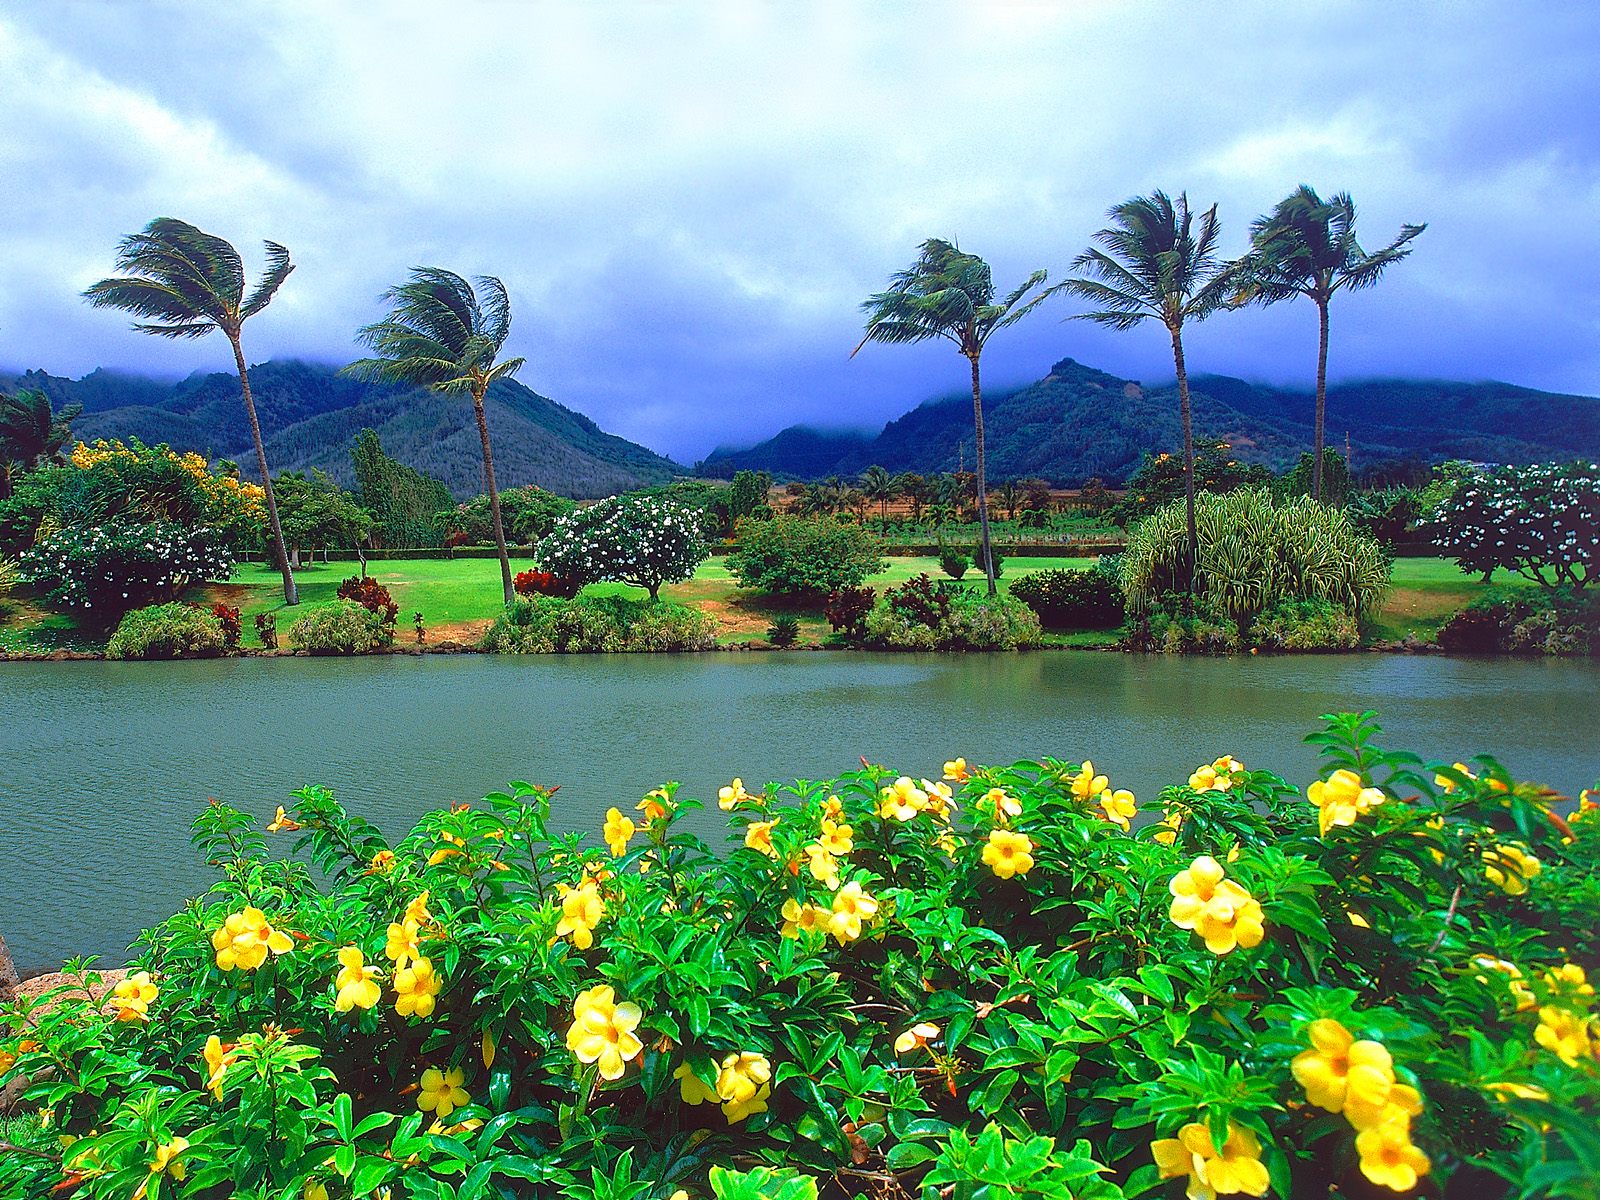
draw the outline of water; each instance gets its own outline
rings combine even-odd
[[[515,778],[563,786],[556,803],[563,826],[596,829],[608,805],[630,809],[646,789],[672,778],[703,799],[736,774],[753,786],[772,778],[825,778],[867,759],[933,777],[948,756],[990,763],[1040,755],[1087,757],[1143,799],[1224,751],[1303,783],[1315,769],[1315,754],[1300,742],[1322,712],[1367,708],[1380,711],[1387,745],[1449,760],[1489,750],[1514,772],[1572,793],[1600,778],[1600,669],[1585,661],[1483,661],[1375,655],[1218,660],[1079,653],[937,656],[797,653],[584,657],[383,657],[351,660],[249,659],[167,664],[0,663],[0,927],[21,967],[50,965],[73,953],[119,954],[140,928],[159,920],[211,881],[186,842],[189,819],[209,795],[269,817],[297,786],[324,783],[351,809],[398,835],[425,809],[480,796]]]

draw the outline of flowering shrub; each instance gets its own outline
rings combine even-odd
[[[1046,758],[987,768],[956,757],[924,775],[868,766],[828,782],[719,789],[733,848],[718,852],[684,827],[700,804],[667,783],[587,835],[550,832],[555,790],[520,782],[476,805],[430,814],[393,846],[321,788],[303,789],[262,835],[249,816],[214,802],[195,820],[193,840],[219,882],[141,940],[133,974],[103,1012],[72,989],[0,1010],[0,1080],[26,1078],[52,1139],[0,1163],[10,1195],[74,1189],[82,1196],[460,1197],[503,1195],[814,1200],[820,1194],[1049,1197],[1406,1195],[1420,1183],[1464,1195],[1594,1196],[1600,1094],[1593,971],[1600,946],[1600,807],[1513,781],[1493,759],[1436,766],[1379,750],[1370,714],[1333,717],[1317,736],[1326,766],[1306,792],[1224,755],[1141,804],[1099,764]]]
[[[240,609],[219,600],[210,607],[209,612],[220,624],[223,633],[225,649],[236,650],[240,645],[242,630],[242,622]]]
[[[105,653],[110,659],[168,659],[218,656],[231,648],[222,622],[213,612],[180,602],[170,602],[135,610],[125,615],[108,641]]]
[[[611,498],[559,518],[550,534],[539,543],[537,557],[542,569],[577,585],[606,579],[645,588],[654,600],[664,584],[688,580],[709,552],[699,513],[681,501],[663,496],[625,495]]]
[[[210,527],[189,527],[160,520],[144,524],[113,524],[101,526],[68,526],[39,537],[19,560],[25,580],[50,604],[73,611],[88,623],[109,627],[132,609],[176,598],[194,582],[227,579],[233,571],[233,557]]]
[[[1579,591],[1593,579],[1600,562],[1600,464],[1578,462],[1567,465],[1547,464],[1501,468],[1462,478],[1421,527],[1444,556],[1453,557],[1464,572],[1489,574],[1496,569],[1512,570],[1548,588],[1563,586]]]
[[[314,655],[345,655],[370,653],[393,643],[395,624],[382,613],[350,599],[340,599],[312,610],[299,617],[290,625],[287,635],[290,647]]]
[[[579,587],[575,581],[567,580],[546,571],[525,570],[516,574],[513,581],[515,590],[518,595],[527,598],[543,595],[570,598],[577,594]]]

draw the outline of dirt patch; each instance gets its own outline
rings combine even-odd
[[[473,620],[426,625],[428,641],[424,645],[442,641],[453,641],[476,647],[492,624],[487,618]],[[413,645],[415,640],[414,630],[410,631],[403,629],[397,630],[396,645]]]

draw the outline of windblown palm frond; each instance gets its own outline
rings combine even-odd
[[[1390,244],[1372,253],[1362,247],[1357,237],[1355,204],[1348,193],[1339,193],[1324,202],[1310,186],[1303,184],[1266,214],[1251,224],[1252,247],[1245,264],[1251,300],[1271,304],[1300,295],[1325,299],[1340,290],[1353,290],[1373,286],[1387,268],[1409,256],[1413,248],[1410,244],[1427,226],[1406,224]]]
[[[852,357],[869,342],[901,344],[941,337],[954,343],[963,354],[978,353],[994,331],[1015,324],[1052,294],[1047,288],[1029,298],[1029,293],[1042,288],[1048,276],[1044,270],[1035,271],[1024,282],[996,302],[991,268],[984,260],[942,239],[929,239],[921,245],[916,263],[892,276],[888,290],[871,295],[861,306],[868,319],[864,336],[852,352]]]
[[[477,386],[514,375],[526,360],[519,358],[496,361],[511,328],[509,297],[502,282],[495,277],[479,276],[472,283],[456,273],[437,267],[416,267],[407,282],[391,288],[382,297],[391,306],[387,317],[358,331],[357,339],[375,353],[351,364],[344,370],[362,378],[426,386],[441,392],[472,391]]]
[[[43,462],[58,461],[62,449],[71,436],[71,423],[82,411],[82,405],[72,404],[57,413],[53,411],[49,398],[42,390],[22,389],[14,396],[0,395],[0,462],[17,464],[26,469]]]

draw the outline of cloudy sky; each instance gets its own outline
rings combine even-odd
[[[1039,266],[1059,277],[1117,199],[1159,187],[1220,205],[1229,252],[1242,249],[1248,221],[1300,182],[1354,193],[1368,243],[1385,242],[1406,220],[1430,223],[1412,259],[1335,311],[1332,374],[1502,379],[1557,390],[1600,393],[1600,4],[1252,2],[992,4],[425,3],[8,0],[0,19],[0,366],[78,375],[100,365],[170,376],[231,366],[224,342],[173,343],[134,334],[118,314],[88,310],[77,293],[109,270],[117,239],[157,215],[176,215],[235,241],[258,264],[261,238],[287,243],[300,266],[272,307],[246,330],[249,356],[348,361],[353,329],[377,315],[376,294],[418,262],[504,277],[515,304],[511,351],[528,357],[523,381],[615,431],[688,461],[719,443],[749,441],[792,423],[872,425],[964,383],[964,365],[948,346],[873,347],[847,360],[860,328],[857,304],[933,235],[988,257],[1002,285]],[[1062,355],[1153,383],[1172,376],[1165,337],[1156,329],[1116,335],[1073,320],[1064,300],[996,339],[984,362],[995,385],[1035,379]],[[1314,313],[1289,305],[1219,318],[1193,332],[1190,368],[1288,384],[1308,380],[1315,350]]]

